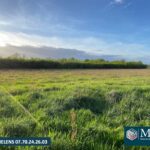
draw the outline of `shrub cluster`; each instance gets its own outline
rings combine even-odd
[[[108,61],[101,59],[90,60],[86,59],[87,60],[81,60],[72,58],[68,59],[57,59],[59,60],[51,59],[46,59],[32,58],[28,59],[22,58],[0,58],[0,69],[138,69],[147,68],[147,65],[146,65],[139,61],[135,62],[128,62],[121,60],[123,61]]]

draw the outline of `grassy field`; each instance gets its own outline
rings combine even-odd
[[[132,126],[150,126],[150,69],[143,69],[141,70],[0,70],[0,136],[17,137],[38,136],[51,137],[52,141],[52,146],[43,148],[41,147],[28,147],[24,148],[18,147],[9,148],[19,150],[23,149],[30,150],[36,149],[69,150],[106,150],[137,149],[147,149],[149,148],[131,147],[124,147],[123,140],[123,127],[127,125]],[[9,149],[5,147],[0,149]]]

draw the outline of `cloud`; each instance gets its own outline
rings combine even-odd
[[[55,36],[48,37],[29,34],[20,33],[12,32],[0,32],[0,46],[4,47],[8,45],[19,46],[23,46],[42,47],[52,47],[56,48],[75,49],[82,50],[85,52],[96,55],[98,54],[107,55],[131,55],[135,56],[134,55],[138,56],[149,55],[149,48],[148,46],[144,44],[123,42],[117,41],[108,41],[102,38],[96,37],[80,37],[72,38],[74,37],[67,38]]]
[[[125,1],[123,0],[114,0],[114,3],[121,4]]]
[[[124,3],[126,1],[124,0],[113,0],[108,4],[111,6],[116,5],[120,5]]]
[[[35,58],[52,58],[56,59],[65,58],[71,58],[73,57],[79,59],[97,59],[99,58],[112,61],[113,60],[122,60],[122,59],[130,61],[138,61],[140,60],[148,64],[150,63],[149,56],[135,57],[137,56],[131,56],[113,55],[108,55],[96,54],[98,55],[91,54],[81,50],[72,49],[60,48],[49,47],[43,46],[43,47],[25,46],[16,46],[8,45],[4,47],[1,47],[0,45],[0,56],[3,57],[7,57],[12,56],[17,53],[18,54],[21,56],[24,56],[30,58],[30,57]]]
[[[45,46],[38,47],[32,46],[18,46],[8,45],[4,47],[0,47],[0,56],[5,57],[11,56],[12,55],[16,53],[20,55],[21,56],[31,57],[42,58],[69,58],[74,57],[80,59],[91,58],[89,59],[96,58],[97,56],[89,54],[83,51],[74,49],[57,48]]]
[[[132,2],[128,2],[124,7],[126,9],[132,5]]]
[[[0,20],[0,26],[6,26],[10,25],[10,23],[6,21]]]

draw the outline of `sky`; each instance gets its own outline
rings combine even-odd
[[[73,49],[81,50],[87,53],[94,55],[117,55],[136,58],[146,57],[150,56],[150,20],[149,16],[150,12],[150,0],[0,0],[0,47],[6,47],[9,45],[21,47],[26,46],[36,47],[38,48],[43,46],[47,47]]]

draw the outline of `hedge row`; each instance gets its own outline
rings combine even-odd
[[[0,69],[138,69],[147,68],[147,65],[146,65],[141,62],[135,62],[117,61],[107,61],[99,59],[97,60],[87,60],[69,59],[61,59],[57,60],[47,59],[35,59],[15,58],[0,58]]]

